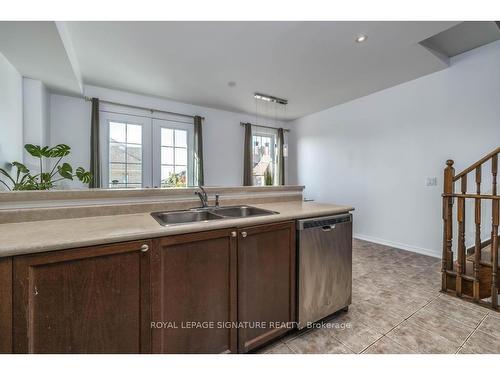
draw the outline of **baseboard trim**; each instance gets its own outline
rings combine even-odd
[[[353,236],[354,238],[392,247],[429,256],[437,258],[440,258],[440,254],[437,254],[436,252],[429,249],[414,246],[402,243],[387,240],[371,236],[360,234],[354,234]]]

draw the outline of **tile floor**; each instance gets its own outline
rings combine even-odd
[[[330,319],[327,326],[304,332],[294,333],[262,349],[259,353],[272,354],[317,353],[323,354],[330,353],[371,353],[375,354],[390,353],[500,353],[500,313],[440,293],[440,259],[422,255],[364,241],[354,240],[353,247],[353,285],[352,304],[347,312],[340,312]]]

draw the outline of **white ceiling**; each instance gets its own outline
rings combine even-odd
[[[253,92],[259,92],[288,99],[285,113],[279,109],[276,114],[279,118],[294,119],[445,68],[447,63],[418,43],[453,26],[459,22],[65,22],[65,26],[77,65],[75,81],[79,81],[78,70],[83,83],[172,99],[189,103],[229,110],[254,113],[256,108]],[[29,65],[39,65],[39,60],[49,60],[50,50],[42,51],[37,48],[38,58],[20,63],[25,71],[31,71]],[[361,44],[353,41],[360,33],[368,35],[368,40]],[[58,64],[54,64],[50,74],[66,74]],[[0,38],[0,51],[10,44]],[[33,35],[35,43],[39,45],[41,35]],[[235,87],[228,87],[229,80],[237,83]],[[52,84],[38,72],[39,78]]]
[[[81,83],[75,75],[75,71],[68,55],[67,47],[61,38],[61,33],[54,22],[33,22],[1,21],[0,26],[0,51],[17,69],[24,77],[42,80],[54,91],[71,94],[81,94]]]

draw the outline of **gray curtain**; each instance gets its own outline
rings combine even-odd
[[[253,167],[252,139],[252,128],[250,123],[246,123],[244,126],[245,130],[244,151],[244,155],[243,178],[243,186],[251,186],[253,183],[252,175]]]
[[[200,186],[204,185],[203,149],[202,132],[202,118],[199,116],[195,116],[194,119],[194,183],[196,186]]]
[[[278,131],[278,135],[277,139],[278,149],[278,181],[279,185],[285,185],[285,167],[284,146],[285,142],[284,137],[284,132],[283,128],[279,128]]]
[[[101,188],[101,164],[99,130],[99,99],[92,97],[91,127],[90,146],[90,166],[89,171],[91,172],[93,177],[89,185],[90,188]]]

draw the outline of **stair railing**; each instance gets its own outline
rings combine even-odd
[[[455,291],[457,296],[462,297],[464,279],[470,280],[470,276],[466,275],[465,216],[465,205],[466,199],[474,199],[475,223],[474,266],[472,279],[473,285],[473,300],[478,303],[480,299],[480,284],[481,250],[485,243],[481,243],[481,209],[482,201],[491,200],[492,208],[492,223],[491,238],[487,242],[491,244],[491,265],[492,269],[491,280],[491,306],[496,309],[498,305],[498,285],[497,281],[498,265],[498,237],[500,197],[497,192],[498,156],[500,152],[499,147],[455,176],[454,160],[447,160],[444,172],[443,210],[443,221],[442,290],[445,292],[449,290],[449,276],[455,276]],[[492,186],[492,195],[481,194],[482,165],[491,160]],[[455,197],[457,201],[457,221],[458,227],[456,271],[453,270],[453,252],[452,248],[453,226],[453,208]],[[467,175],[475,170],[476,193],[472,194],[467,194]],[[455,193],[454,186],[460,179],[460,193]]]

